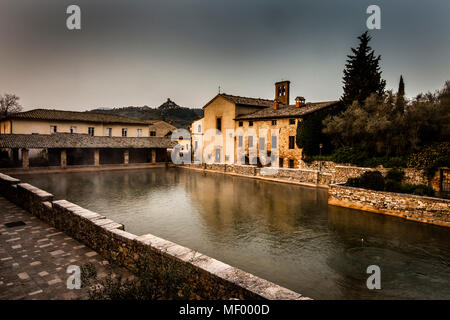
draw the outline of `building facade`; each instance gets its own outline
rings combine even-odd
[[[170,132],[177,128],[163,121],[157,120],[144,120],[134,119],[118,115],[90,112],[78,112],[57,110],[41,109],[35,109],[33,110],[14,114],[0,121],[0,134],[39,134],[70,133],[87,134],[91,136],[128,137],[148,137],[152,136],[161,137],[165,136]]]
[[[249,164],[261,166],[275,165],[281,167],[298,168],[302,158],[302,149],[297,146],[296,140],[297,128],[302,122],[303,116],[327,108],[332,108],[338,105],[339,101],[330,101],[313,103],[305,101],[304,97],[297,97],[294,105],[289,105],[290,87],[289,80],[275,83],[275,96],[274,100],[233,96],[225,94],[219,94],[204,106],[204,117],[192,124],[193,159],[197,162],[237,164]],[[201,123],[201,132],[196,128]],[[195,143],[200,147],[195,149]]]
[[[69,166],[91,165],[95,166],[104,165],[121,165],[163,162],[169,161],[167,151],[175,145],[167,136],[177,128],[161,120],[139,120],[117,115],[92,112],[77,112],[42,109],[36,109],[29,111],[15,114],[0,120],[0,167],[20,167],[27,168],[35,166],[55,166],[65,168]]]

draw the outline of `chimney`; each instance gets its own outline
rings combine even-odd
[[[273,105],[273,109],[276,110],[277,110],[279,106],[279,102],[275,99]]]
[[[298,108],[306,105],[305,100],[305,98],[300,96],[298,96],[298,98],[297,96],[295,100],[296,102],[296,108]]]
[[[290,82],[291,81],[281,81],[276,83],[275,84],[275,100],[277,100],[280,104],[285,105],[289,105]]]

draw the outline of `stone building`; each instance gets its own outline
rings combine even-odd
[[[32,166],[56,166],[64,168],[73,165],[127,165],[131,163],[152,163],[168,161],[167,150],[175,145],[167,136],[176,128],[171,125],[159,120],[139,120],[117,115],[92,112],[78,112],[42,109],[36,109],[29,111],[15,114],[0,120],[0,167],[19,167],[28,168]]]
[[[175,127],[161,120],[144,120],[134,119],[118,115],[93,112],[82,112],[42,109],[35,109],[33,110],[14,114],[0,120],[0,134],[41,134],[64,133],[73,133],[88,134],[92,136],[127,137],[142,137],[157,136],[161,137],[166,136],[168,132],[175,130]]]
[[[170,123],[160,120],[146,120],[144,121],[148,122],[149,128],[149,134],[152,138],[152,136],[161,137],[169,137],[174,130],[178,129]]]
[[[218,94],[204,106],[204,117],[192,124],[192,143],[201,146],[196,151],[194,146],[194,159],[207,163],[250,164],[265,166],[271,161],[276,161],[279,167],[299,168],[302,156],[302,151],[296,144],[297,125],[301,125],[302,119],[305,115],[327,108],[332,108],[338,105],[340,101],[312,102],[306,102],[303,97],[297,97],[294,104],[290,105],[290,81],[284,81],[275,83],[275,99],[265,99],[234,96],[226,94]],[[201,122],[201,131],[196,129]]]

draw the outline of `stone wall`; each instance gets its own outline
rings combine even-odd
[[[301,161],[299,169],[278,168],[278,173],[274,174],[270,174],[271,169],[266,170],[268,174],[264,174],[264,170],[252,165],[210,164],[192,164],[184,165],[191,168],[211,170],[221,172],[225,172],[253,176],[263,176],[291,180],[308,183],[316,183],[328,185],[345,183],[350,178],[358,177],[365,172],[378,170],[385,176],[390,169],[388,168],[367,168],[338,164],[331,161],[313,161],[308,163]],[[439,172],[437,172],[435,177],[429,180],[427,176],[422,171],[412,168],[404,168],[405,176],[402,182],[406,184],[420,184],[429,185],[439,192]]]
[[[319,170],[300,169],[278,168],[264,167],[266,168],[259,168],[253,165],[242,165],[220,164],[186,164],[181,167],[194,169],[242,175],[252,177],[270,178],[285,181],[289,181],[299,183],[316,184],[327,185],[332,183],[332,175],[328,173],[317,171]]]
[[[379,191],[370,190],[339,185],[331,185],[329,189],[329,204],[334,205],[368,211],[396,216],[410,220],[443,226],[450,227],[450,200],[435,198]]]
[[[269,177],[295,180],[299,182],[312,183],[318,183],[318,176],[319,172],[316,170],[299,169],[279,168],[258,168],[258,175]]]
[[[358,167],[347,164],[341,164],[330,161],[313,161],[307,163],[301,160],[300,167],[302,169],[320,170],[332,176],[332,183],[337,184],[346,182],[350,178],[357,177],[367,171],[373,171],[378,170],[385,176],[390,169],[391,168],[370,168]],[[430,185],[437,191],[439,191],[438,184],[433,184],[431,180],[429,180],[425,173],[414,168],[404,168],[405,176],[402,182],[406,184],[419,184]]]
[[[299,294],[190,249],[149,234],[138,236],[124,231],[124,226],[94,212],[85,209],[65,200],[54,200],[54,196],[44,191],[6,175],[0,173],[0,194],[49,224],[95,250],[105,258],[114,263],[125,267],[136,272],[140,261],[150,259],[155,262],[155,266],[163,266],[172,263],[176,272],[186,276],[186,281],[192,289],[192,298],[213,299],[306,299]]]

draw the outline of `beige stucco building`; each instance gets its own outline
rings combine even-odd
[[[268,165],[272,163],[276,166],[294,168],[298,168],[302,157],[302,149],[298,148],[296,140],[297,125],[301,125],[302,118],[306,115],[325,108],[330,108],[337,105],[339,101],[332,101],[312,103],[306,103],[304,98],[298,96],[294,105],[289,105],[290,85],[289,80],[275,83],[275,99],[264,99],[234,96],[226,94],[218,94],[204,106],[204,118],[192,123],[192,142],[200,147],[196,150],[193,146],[193,158],[199,162],[214,163]],[[201,133],[197,128],[201,122]]]
[[[34,166],[59,166],[63,168],[74,165],[129,165],[127,164],[167,162],[167,150],[174,145],[167,136],[177,128],[161,120],[144,120],[134,119],[118,115],[92,112],[78,112],[43,109],[36,109],[30,111],[14,114],[0,120],[0,167],[19,167],[28,168]]]
[[[132,137],[147,137],[152,136],[161,137],[165,136],[170,132],[177,128],[161,120],[144,120],[134,119],[118,115],[90,112],[78,112],[57,110],[41,109],[35,109],[33,110],[14,114],[0,121],[0,134],[37,134],[70,133],[87,134],[91,136]]]

